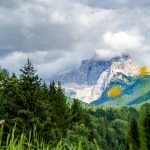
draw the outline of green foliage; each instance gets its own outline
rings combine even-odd
[[[141,150],[149,150],[150,148],[150,105],[148,104],[147,104],[143,106],[140,111],[140,117],[139,121],[140,131],[141,146]]]
[[[74,100],[74,101],[71,107],[72,119],[72,121],[76,123],[76,122],[80,122],[80,124],[83,120],[83,111],[81,106],[80,105],[79,101],[75,99]]]
[[[54,142],[58,142],[61,138],[65,136],[65,134],[70,127],[71,115],[69,106],[66,103],[66,98],[61,87],[61,85],[59,82],[57,86],[56,87],[55,82],[51,82],[53,83],[50,83],[49,95],[48,100],[47,102],[51,104],[52,108],[51,113],[51,122],[50,126],[51,128],[51,134],[54,139],[51,139],[56,141]]]
[[[140,107],[127,107],[127,106],[112,108],[114,107],[95,107],[81,103],[79,100],[73,99],[68,105],[68,99],[64,94],[63,90],[59,82],[56,84],[53,80],[47,87],[47,84],[41,82],[41,80],[36,73],[36,71],[29,59],[28,59],[26,64],[20,69],[21,73],[19,77],[14,74],[10,74],[6,69],[0,69],[0,127],[2,127],[0,131],[0,149],[17,150],[25,150],[23,149],[32,150],[128,150],[130,145],[130,149],[139,149],[139,147],[143,150],[148,150],[150,145],[149,141],[150,137],[150,104],[144,104],[139,112]],[[5,120],[5,125],[1,124],[1,120]],[[130,119],[132,115],[134,118]],[[128,138],[126,139],[126,133]]]
[[[135,150],[136,148],[136,150],[140,149],[140,145],[139,132],[137,121],[133,116],[130,123],[130,126],[128,136],[128,140],[129,146],[131,150]]]
[[[29,130],[35,125],[39,131],[38,133],[43,137],[46,142],[53,141],[56,143],[63,137],[67,130],[70,126],[70,115],[71,115],[69,106],[66,103],[66,98],[62,90],[60,82],[56,87],[54,81],[49,88],[45,84],[41,85],[41,81],[36,73],[36,71],[33,66],[29,59],[28,59],[26,64],[20,69],[21,73],[20,78],[17,78],[14,74],[11,76],[5,71],[2,75],[2,79],[3,87],[0,92],[0,102],[1,100],[0,109],[0,119],[6,119],[5,130],[5,134],[9,132],[10,128],[11,130],[15,124],[17,129],[16,133],[24,133],[29,134]],[[6,140],[6,135],[5,138]]]

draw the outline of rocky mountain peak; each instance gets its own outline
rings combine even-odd
[[[101,74],[98,80],[96,85],[93,87],[91,95],[91,99],[88,100],[91,101],[94,99],[96,100],[96,99],[100,98],[103,92],[107,87],[109,83],[113,80],[116,80],[120,78],[122,76],[117,75],[117,73],[121,73],[127,76],[133,76],[138,74],[137,69],[138,71],[138,66],[134,60],[129,57],[122,57],[122,58],[116,61],[113,61],[111,66]]]
[[[100,74],[110,66],[111,66],[111,61],[109,60],[104,60],[92,58],[93,59],[83,60],[81,63],[81,64],[78,69],[62,75],[57,76],[54,80],[56,81],[60,81],[63,84],[71,84],[69,83],[80,85],[87,85],[85,86],[95,85],[98,79]]]
[[[109,60],[102,60],[96,57],[90,58],[92,59],[84,60],[82,61],[80,66],[78,69],[68,73],[59,76],[54,80],[56,81],[60,80],[65,90],[67,96],[73,97],[83,101],[89,103],[95,100],[100,97],[105,88],[107,87],[110,82],[118,72],[124,74],[128,76],[132,76],[137,74],[137,67],[138,67],[136,63],[131,57],[127,55],[123,55],[122,57],[115,57]]]

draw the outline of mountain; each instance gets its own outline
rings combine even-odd
[[[96,56],[88,60],[83,60],[79,68],[71,72],[61,75],[57,76],[54,80],[56,81],[60,81],[64,87],[65,93],[67,96],[81,100],[81,101],[89,103],[101,97],[102,94],[112,80],[116,78],[115,75],[118,73],[122,73],[127,76],[133,76],[138,73],[137,72],[137,65],[135,61],[130,58],[132,57],[125,55],[121,56],[123,57],[116,57],[109,60],[102,60]],[[118,79],[121,76],[117,76]]]
[[[58,76],[53,80],[58,81],[60,81],[63,85],[67,84],[71,84],[84,85],[88,86],[95,85],[98,79],[100,74],[104,71],[110,66],[111,66],[111,60],[101,60],[96,56],[92,58],[87,60],[83,60],[79,68],[68,73],[63,74]]]
[[[148,75],[146,76],[142,76],[130,77],[124,76],[124,78],[123,80],[118,81],[120,80],[118,80],[110,82],[108,86],[103,93],[102,96],[95,101],[94,101],[90,104],[97,105],[103,104],[120,105],[132,105],[139,104],[146,101],[150,99],[150,76]],[[113,97],[109,97],[107,93],[108,89],[114,86],[118,86],[122,88],[122,92],[120,96]],[[124,80],[125,79],[126,77],[126,80]]]
[[[117,60],[112,61],[112,65],[106,70],[101,74],[98,80],[96,85],[95,85],[93,89],[93,94],[92,92],[93,96],[92,95],[93,99],[93,100],[101,97],[101,96],[103,92],[108,86],[111,81],[116,80],[123,80],[123,77],[126,76],[133,76],[137,74],[138,67],[135,61],[133,60],[128,56],[129,57],[123,57]],[[122,75],[123,73],[124,75],[124,76]]]

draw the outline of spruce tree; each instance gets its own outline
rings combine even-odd
[[[49,86],[49,99],[48,99],[51,104],[52,102],[52,104],[56,102],[57,94],[57,89],[54,81],[52,81]]]
[[[3,91],[4,107],[5,111],[4,112],[7,119],[14,119],[15,116],[17,116],[17,112],[19,108],[19,92],[20,94],[19,85],[19,81],[16,76],[15,74],[11,74],[13,75],[8,78],[6,79],[8,80],[4,80],[3,86],[3,90],[1,91]]]
[[[128,134],[128,141],[130,149],[131,150],[136,150],[140,149],[140,144],[139,131],[137,121],[135,118],[136,117],[132,117],[131,119],[130,126]]]
[[[39,131],[38,133],[43,136],[47,140],[50,134],[49,131],[50,131],[51,117],[51,104],[47,102],[48,96],[48,90],[45,84],[44,83],[41,87],[41,80],[36,73],[36,71],[30,60],[28,59],[26,64],[20,69],[21,73],[20,78],[20,90],[21,88],[20,99],[21,104],[20,106],[20,110],[18,110],[19,117],[20,117],[23,119],[24,123],[24,131],[28,131],[30,130],[35,126]]]
[[[21,89],[22,89],[25,100],[25,103],[26,107],[29,111],[33,111],[36,112],[35,104],[37,100],[36,96],[38,95],[38,92],[40,84],[40,80],[37,74],[36,73],[36,69],[35,71],[34,67],[29,59],[27,59],[27,64],[25,64],[22,68],[21,70],[20,68],[21,73],[20,77]]]
[[[141,150],[150,150],[150,105],[148,104],[145,105],[145,107],[144,105],[140,111],[139,126],[140,124],[140,132],[141,146]]]
[[[64,94],[63,90],[61,86],[61,84],[62,83],[58,82],[57,92],[56,105],[57,109],[55,110],[57,110],[57,114],[59,117],[59,126],[63,129],[61,130],[66,131],[68,129],[70,121],[70,111],[69,107],[66,102],[67,100],[66,96]]]
[[[71,107],[72,117],[72,121],[76,123],[80,123],[83,122],[83,111],[78,100],[74,99],[74,101]]]
[[[65,96],[60,83],[59,81],[57,86],[56,87],[54,80],[51,84],[50,82],[49,97],[49,102],[50,102],[52,106],[51,117],[51,134],[53,139],[51,140],[55,140],[57,142],[63,137],[66,135],[67,129],[69,129],[70,125],[71,118],[70,115],[70,109],[68,105],[66,103],[66,96]]]
[[[37,99],[33,98],[36,96],[34,96],[36,91],[39,84],[38,76],[36,75],[35,74],[36,70],[35,72],[34,68],[29,59],[28,59],[26,64],[20,69],[21,73],[20,78],[20,86],[21,90],[22,94],[21,92],[23,107],[21,108],[25,109],[21,112],[23,112],[26,119],[26,122],[29,126],[28,120],[30,123],[31,117],[31,115],[34,115],[33,111],[34,113],[36,108],[35,106]]]
[[[6,98],[4,97],[5,89],[6,84],[9,78],[9,72],[7,70],[0,67],[0,118],[1,120],[5,118],[5,105],[4,105],[6,102]]]

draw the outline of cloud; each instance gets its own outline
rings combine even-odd
[[[140,35],[138,32],[128,31],[122,31],[114,32],[114,33],[110,31],[107,31],[102,35],[103,39],[103,45],[101,49],[96,50],[96,54],[102,59],[109,59],[116,56],[122,56],[123,54],[127,54],[132,56],[133,58],[137,60],[138,63],[147,64],[146,60],[142,59],[147,57],[144,55],[149,53],[149,46],[146,46],[145,44],[145,40],[144,36]]]
[[[150,1],[148,0],[140,0],[142,1],[138,0],[106,0],[108,1],[100,0],[75,0],[73,1],[79,2],[81,3],[89,6],[99,8],[97,7],[109,9],[113,9],[125,7],[133,8],[140,7],[148,7],[149,4],[150,6]]]
[[[0,57],[0,65],[10,70],[18,73],[20,67],[25,63],[26,59],[29,56],[37,68],[40,75],[45,78],[49,78],[57,74],[59,74],[75,68],[80,64],[81,60],[89,58],[95,54],[96,50],[102,58],[112,57],[120,54],[124,52],[128,53],[134,56],[137,60],[148,64],[150,55],[150,45],[149,47],[150,40],[149,36],[150,26],[150,11],[149,7],[150,3],[149,0],[111,0],[105,1],[99,0],[54,0],[1,0],[0,3]]]
[[[120,51],[128,49],[137,49],[141,47],[144,40],[144,37],[139,35],[130,34],[126,32],[122,31],[116,32],[117,33],[113,33],[109,31],[103,34],[103,36],[104,44],[105,42],[106,46],[110,47],[110,49],[115,50],[120,50]]]
[[[122,51],[118,51],[116,50],[112,51],[112,49],[111,49],[103,48],[105,49],[100,49],[96,50],[96,56],[100,58],[101,59],[107,59],[105,60],[110,59],[113,57],[118,56],[122,56],[123,52]]]
[[[56,50],[57,51],[35,51],[26,53],[24,52],[13,52],[0,59],[0,64],[6,68],[7,68],[12,72],[16,72],[18,75],[20,69],[26,62],[28,58],[32,61],[34,66],[38,69],[37,71],[40,76],[45,79],[49,79],[56,75],[61,74],[59,73],[64,73],[67,71],[71,71],[71,70],[76,68],[79,64],[80,60],[82,60],[91,56],[91,54],[86,52],[87,51],[78,52],[80,51],[73,51],[69,52]]]

